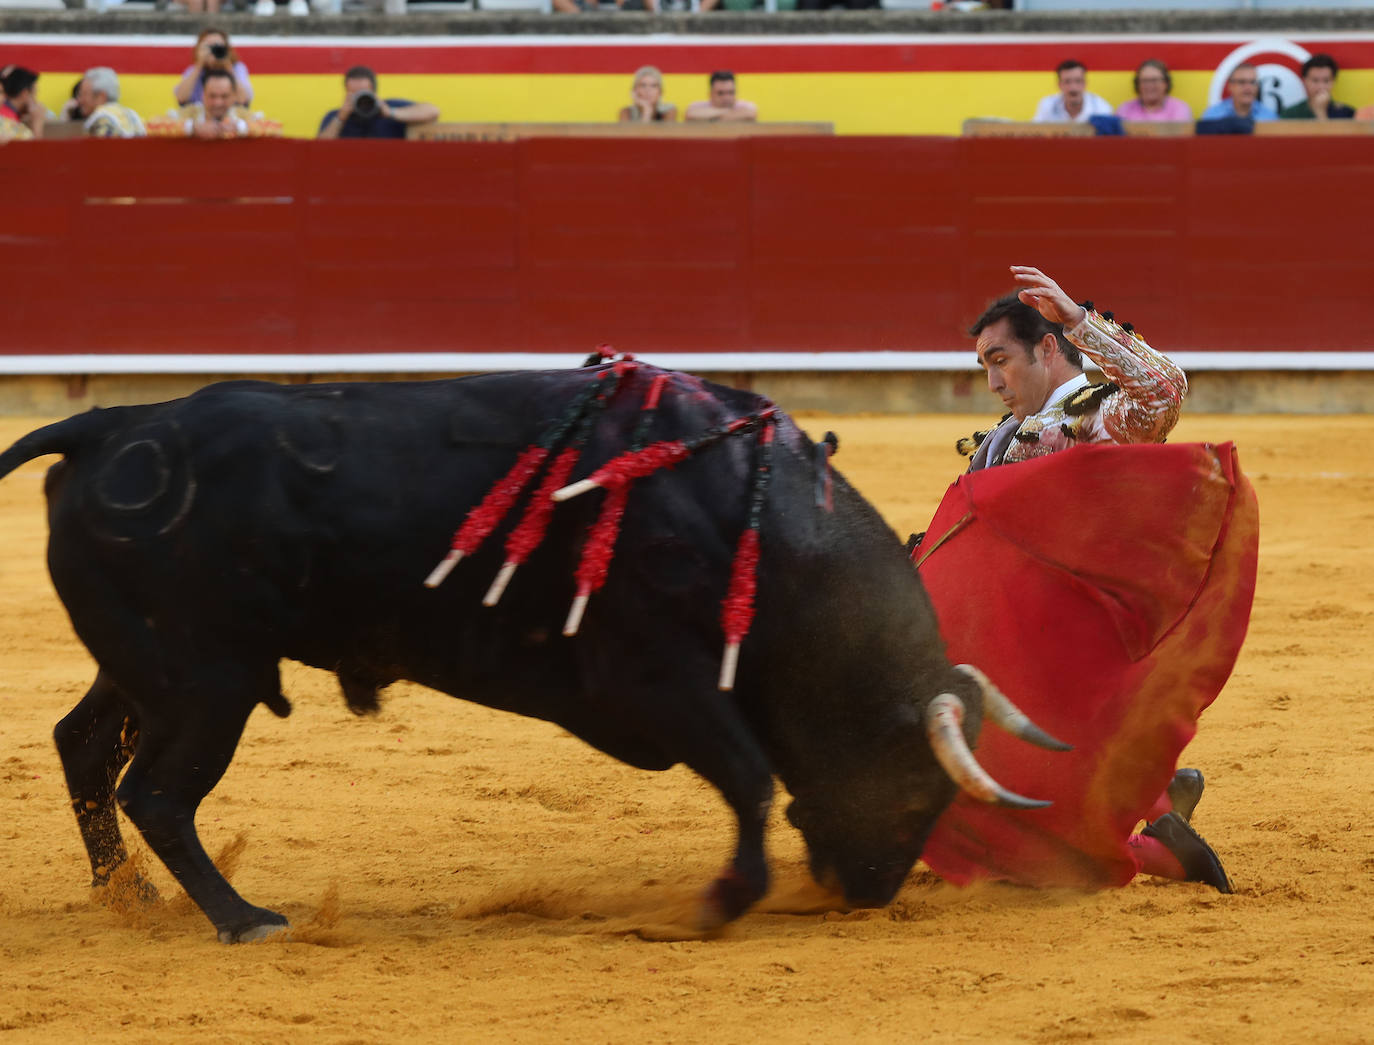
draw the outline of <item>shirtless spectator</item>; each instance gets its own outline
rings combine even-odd
[[[0,140],[23,140],[42,137],[48,112],[36,96],[37,73],[24,67],[10,65],[0,71],[0,85],[3,89],[3,99],[0,103]]]
[[[1352,119],[1355,115],[1354,107],[1333,100],[1332,92],[1339,68],[1335,60],[1329,54],[1319,53],[1311,56],[1302,66],[1302,80],[1306,96],[1304,100],[1294,105],[1283,108],[1279,113],[1281,119]]]
[[[1065,59],[1056,69],[1059,87],[1058,93],[1046,97],[1039,101],[1032,122],[1087,122],[1091,116],[1113,115],[1112,107],[1105,99],[1086,90],[1086,69],[1082,62],[1075,59]]]
[[[754,103],[738,99],[734,72],[724,70],[711,73],[709,82],[710,100],[695,102],[689,105],[683,118],[688,121],[733,122],[752,122],[758,119],[757,107]]]

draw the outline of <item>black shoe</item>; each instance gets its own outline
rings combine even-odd
[[[1186,768],[1177,770],[1166,791],[1171,803],[1172,811],[1181,817],[1185,822],[1190,822],[1194,810],[1203,794],[1204,780],[1202,773],[1198,769]]]
[[[1170,812],[1147,824],[1141,834],[1160,840],[1179,861],[1185,871],[1187,881],[1205,882],[1224,894],[1230,894],[1232,890],[1229,880],[1216,853],[1196,831],[1178,813]]]

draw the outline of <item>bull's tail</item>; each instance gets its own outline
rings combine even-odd
[[[0,455],[0,480],[30,460],[49,454],[69,455],[93,439],[103,436],[115,422],[116,409],[104,410],[97,408],[36,430],[22,437]]]

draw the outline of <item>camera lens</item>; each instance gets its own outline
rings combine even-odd
[[[378,101],[374,92],[367,90],[358,92],[354,99],[354,110],[361,118],[370,119],[378,113]]]
[[[221,60],[227,57],[228,53],[228,48],[226,44],[220,43],[212,43],[209,48],[212,57]]]

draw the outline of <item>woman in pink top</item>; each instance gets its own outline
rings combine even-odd
[[[1158,59],[1147,59],[1138,67],[1134,80],[1137,97],[1122,104],[1117,111],[1117,115],[1127,121],[1193,121],[1193,116],[1190,106],[1185,102],[1171,96],[1172,80],[1167,65]]]

